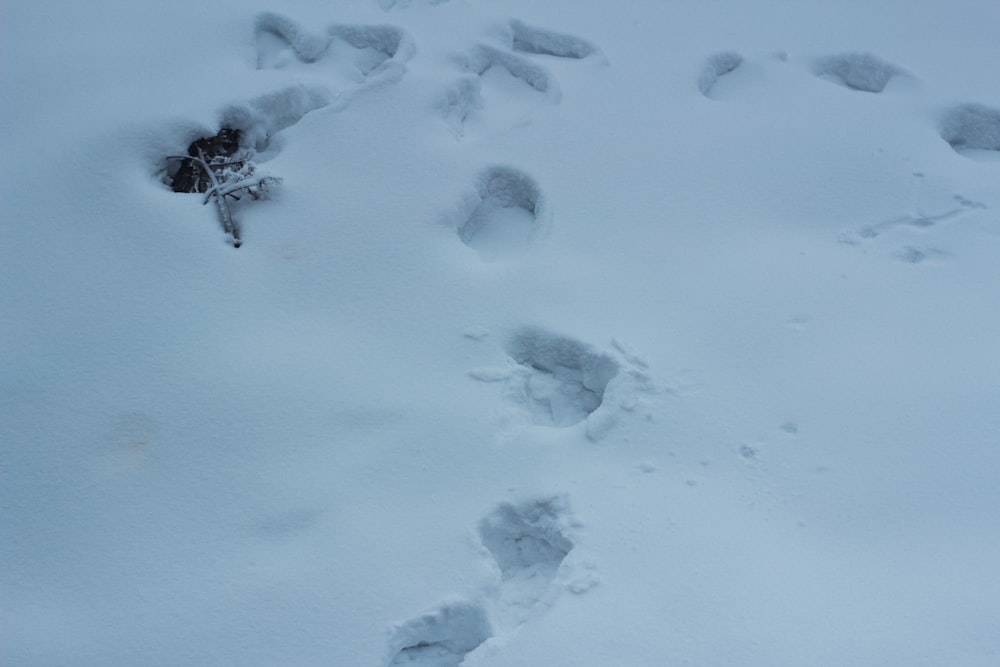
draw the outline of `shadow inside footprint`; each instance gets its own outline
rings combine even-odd
[[[492,630],[486,612],[481,606],[473,604],[456,604],[443,607],[435,612],[410,621],[396,630],[392,644],[390,667],[409,665],[417,667],[456,667],[462,663],[467,655],[492,636]]]
[[[570,35],[533,27],[515,19],[509,22],[511,33],[510,48],[515,51],[539,55],[547,55],[564,58],[582,59],[594,54],[599,53],[599,49],[589,41]]]
[[[520,625],[534,613],[548,605],[555,593],[550,586],[564,560],[573,548],[573,544],[565,535],[562,528],[564,509],[564,501],[558,497],[531,501],[516,505],[504,503],[481,521],[479,527],[481,541],[499,566],[501,577],[498,604],[498,616],[502,624]]]
[[[463,243],[477,251],[484,260],[493,261],[510,256],[525,249],[538,231],[542,206],[541,192],[534,180],[522,172],[509,167],[491,167],[482,174],[477,185],[477,198],[471,212],[458,229],[458,234]]]
[[[573,544],[562,532],[559,524],[563,510],[559,499],[552,498],[524,503],[518,506],[504,503],[480,522],[479,529],[482,542],[497,562],[504,580],[515,578],[543,578],[547,584],[553,578],[559,566],[572,549]]]
[[[507,347],[507,351],[513,359],[527,370],[522,398],[536,424],[561,427],[574,425],[584,420],[601,406],[608,383],[619,373],[619,364],[608,356],[595,352],[583,343],[536,328],[525,328],[514,334]]]
[[[1000,151],[1000,110],[979,104],[965,104],[952,109],[945,114],[941,127],[941,137],[951,145],[953,149],[960,153],[971,157],[975,151]]]
[[[897,75],[903,74],[903,70],[868,53],[846,53],[818,59],[814,64],[813,71],[817,76],[829,79],[851,89],[865,92],[878,93],[882,92],[893,77]]]
[[[743,63],[743,58],[740,54],[733,52],[721,52],[707,58],[703,70],[699,76],[697,84],[700,91],[705,97],[712,97],[710,93],[720,77],[730,73]]]

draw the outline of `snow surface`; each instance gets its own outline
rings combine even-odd
[[[940,2],[461,0],[75,2],[8,0],[0,8],[0,665],[263,665],[283,666],[936,665],[1000,665],[1000,94],[1000,3],[984,0]],[[174,194],[164,182],[166,158],[225,124],[245,130],[265,171],[284,180],[271,199],[234,205],[245,242],[234,250],[199,194]]]

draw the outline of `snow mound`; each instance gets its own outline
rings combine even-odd
[[[257,97],[244,104],[233,105],[224,110],[221,116],[221,126],[240,130],[243,136],[242,145],[252,146],[257,152],[265,152],[270,146],[271,140],[277,133],[298,123],[307,113],[327,106],[332,100],[324,88],[299,84]]]
[[[467,71],[481,77],[493,68],[500,68],[507,71],[510,75],[520,80],[537,91],[545,94],[557,101],[559,96],[558,89],[553,78],[544,68],[515,54],[507,52],[485,45],[479,45],[458,59],[459,64]]]
[[[327,34],[309,34],[294,22],[286,17],[269,12],[258,15],[254,25],[257,44],[257,68],[262,69],[273,66],[278,52],[286,45],[291,48],[298,59],[306,63],[312,63],[320,59],[328,50],[332,37]]]
[[[510,20],[510,48],[515,51],[537,55],[547,55],[564,58],[582,59],[601,52],[593,43],[584,39],[571,35],[530,26],[519,20]]]

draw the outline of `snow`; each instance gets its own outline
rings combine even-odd
[[[984,1],[851,3],[460,0],[153,2],[64,3],[6,2],[0,13],[0,665],[504,665],[996,665],[1000,659],[1000,297],[1000,262],[1000,93],[994,73],[1000,5]],[[267,200],[234,202],[243,247],[233,248],[202,194],[170,191],[166,159],[225,125],[243,130],[262,172],[283,179]]]

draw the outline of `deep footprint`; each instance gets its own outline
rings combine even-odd
[[[707,58],[697,83],[700,92],[706,97],[712,98],[711,92],[719,78],[733,71],[743,63],[743,58],[740,54],[733,52],[721,52]]]
[[[486,612],[481,606],[473,604],[456,604],[443,607],[434,612],[410,621],[397,629],[393,638],[389,667],[408,665],[419,667],[456,667],[462,663],[467,655],[491,637],[493,633]]]
[[[563,499],[550,498],[514,505],[505,502],[480,522],[479,529],[482,542],[500,567],[501,579],[498,607],[500,622],[519,626],[540,606],[545,606],[547,590],[564,560],[573,548],[573,543],[565,536],[562,526],[565,511]]]
[[[1000,110],[979,104],[965,104],[953,108],[945,114],[941,128],[941,136],[955,151],[971,157],[974,151],[1000,151]]]
[[[846,53],[818,59],[813,66],[813,71],[816,75],[833,81],[853,90],[875,93],[881,93],[893,77],[903,74],[903,70],[868,53]]]
[[[533,179],[520,171],[509,167],[492,167],[482,172],[477,185],[477,195],[472,208],[458,229],[458,236],[466,245],[476,250],[484,260],[493,261],[513,255],[524,250],[535,236],[542,221],[543,202],[540,189]]]
[[[619,364],[608,356],[596,352],[581,342],[536,328],[525,328],[514,334],[507,347],[508,354],[527,370],[522,397],[534,422],[541,425],[564,427],[580,423],[600,407],[608,384],[619,372]]]
[[[547,55],[563,58],[582,59],[595,54],[599,54],[600,50],[591,42],[571,35],[538,28],[530,26],[518,20],[513,20],[509,22],[510,31],[510,48],[515,51],[537,55]]]

